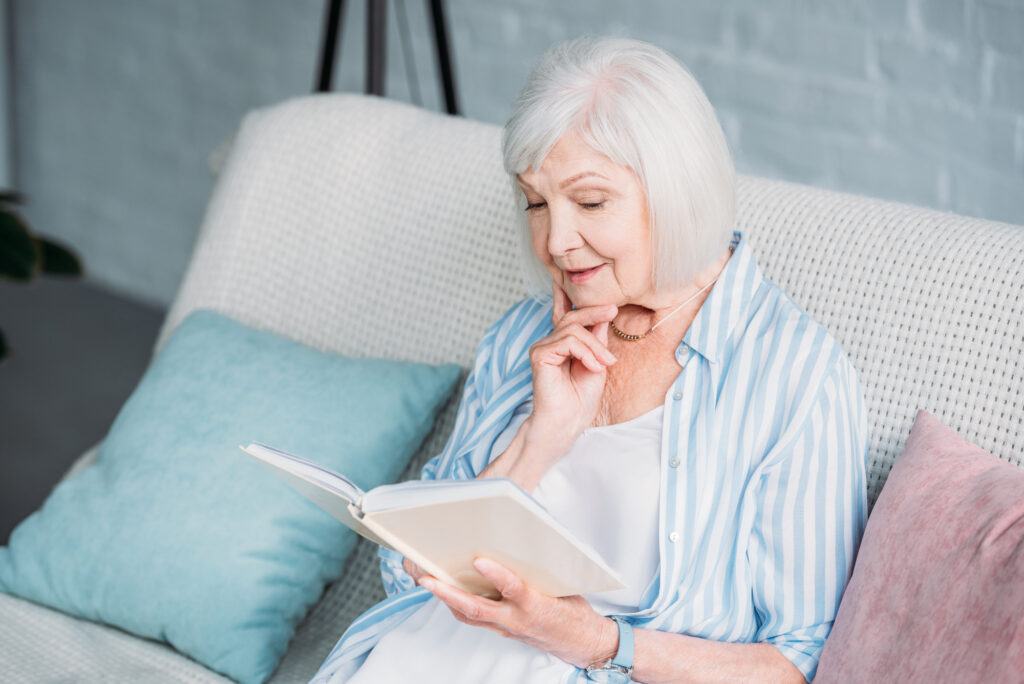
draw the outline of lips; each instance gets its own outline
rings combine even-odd
[[[580,284],[592,278],[605,264],[599,264],[599,265],[586,269],[567,270],[565,271],[568,276],[570,281],[575,284]]]

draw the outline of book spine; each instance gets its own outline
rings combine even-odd
[[[380,537],[373,528],[366,524],[363,512],[353,504],[349,503],[347,509],[352,518],[350,522],[346,524],[362,536],[377,544],[385,547],[393,551],[397,551],[391,544]]]

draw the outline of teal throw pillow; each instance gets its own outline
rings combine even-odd
[[[319,462],[350,477],[365,489],[395,481],[428,432],[457,382],[460,367],[339,356],[311,349],[283,337],[248,327],[210,310],[198,310],[183,320],[123,407],[101,445],[96,462],[57,486],[42,506],[13,530],[8,547],[0,547],[0,590],[73,614],[167,643],[206,666],[246,684],[266,681],[278,664],[296,628],[327,584],[339,575],[356,540],[354,533],[277,479],[267,468],[238,448],[256,440]]]

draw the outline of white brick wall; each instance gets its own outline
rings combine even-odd
[[[652,41],[681,58],[701,81],[720,116],[740,170],[1000,220],[1024,224],[1024,0],[447,0],[460,100],[466,116],[501,124],[529,68],[551,43],[586,33],[626,35]],[[147,300],[168,303],[179,281],[210,188],[204,157],[247,109],[312,90],[323,4],[321,0],[176,0],[172,2],[123,0],[14,0],[17,62],[15,66],[16,172],[19,186],[30,195],[29,217],[39,231],[66,238],[81,251],[93,279]],[[393,0],[389,5],[388,96],[409,101],[395,12],[401,2],[407,12],[425,107],[441,108],[424,0]],[[364,2],[348,0],[336,90],[363,89]]]

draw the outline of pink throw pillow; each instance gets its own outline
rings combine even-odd
[[[917,415],[903,455],[897,459],[870,516],[851,578],[845,591],[831,633],[823,649],[815,681],[820,682],[1024,682],[1024,471],[970,444],[923,409]]]

